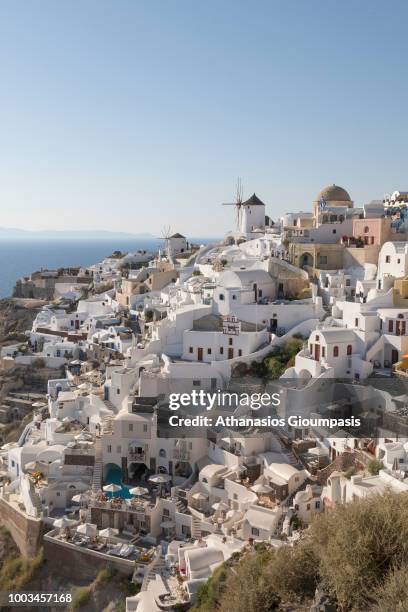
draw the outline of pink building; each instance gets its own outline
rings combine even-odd
[[[365,245],[376,245],[381,246],[387,241],[392,240],[391,219],[382,217],[383,218],[373,218],[353,219],[353,234],[354,238],[361,238]]]

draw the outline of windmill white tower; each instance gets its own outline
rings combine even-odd
[[[242,205],[243,189],[242,182],[240,177],[238,177],[236,185],[236,191],[235,202],[229,203],[223,203],[223,206],[235,206],[236,222],[236,228],[239,233],[241,230]]]
[[[164,241],[164,247],[166,255],[169,261],[172,261],[171,244],[170,239],[172,235],[172,233],[170,225],[163,227],[160,239]]]
[[[222,205],[234,206],[236,211],[236,219],[237,231],[248,236],[256,228],[265,228],[265,204],[257,197],[255,193],[247,200],[243,202],[242,195],[242,183],[239,178],[237,182],[236,199],[235,203],[226,203]]]

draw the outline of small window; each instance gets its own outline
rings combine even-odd
[[[193,380],[193,386],[200,386],[200,382],[202,381],[198,380]]]
[[[347,354],[348,356],[352,355],[352,345],[348,345],[347,348]]]
[[[219,298],[222,302],[224,299],[224,294],[220,294],[219,297]]]
[[[251,532],[252,536],[259,537],[259,529],[254,527],[252,527]]]
[[[193,348],[191,345],[189,348],[189,353],[193,353]]]
[[[387,263],[390,263],[390,255],[387,255],[385,259],[386,264]]]
[[[333,357],[338,357],[339,355],[339,348],[338,346],[334,346],[333,351]]]
[[[242,351],[240,348],[238,351],[238,356],[241,357],[242,355]]]
[[[119,396],[120,392],[120,388],[117,388],[117,393]]]
[[[320,500],[317,500],[315,503],[315,507],[316,509],[320,509]]]
[[[107,452],[110,453],[112,452],[112,447],[111,445],[107,445]]]
[[[393,320],[389,320],[388,323],[388,330],[391,334],[393,331]]]
[[[322,356],[324,359],[325,355],[325,346],[322,346]]]
[[[359,319],[357,318],[355,318],[355,327],[358,327],[359,325]]]
[[[397,262],[399,264],[400,264],[400,260],[398,257]]]
[[[133,432],[133,425],[131,422],[128,426],[128,428],[129,432]]]
[[[327,264],[327,256],[320,256],[319,259],[319,263],[322,264]]]
[[[148,428],[147,424],[144,424],[143,427],[143,432],[146,433],[147,433],[148,429]]]
[[[207,354],[210,355],[211,355],[212,351],[212,349],[211,348],[207,348]]]
[[[369,233],[369,227],[367,226],[365,226],[364,231],[364,233]]]
[[[221,346],[220,349],[220,354],[223,354],[224,352],[224,347]]]
[[[332,231],[333,234],[336,234],[337,232],[336,228],[335,230],[334,228]]]
[[[170,515],[170,510],[166,508],[164,508],[163,511],[163,517],[169,517]]]
[[[235,300],[236,300],[236,295],[234,295],[236,294],[232,295],[232,299]]]
[[[310,503],[308,503],[306,507],[306,510],[309,511],[310,511]]]
[[[233,344],[233,339],[231,338],[229,338],[229,346],[232,346]]]

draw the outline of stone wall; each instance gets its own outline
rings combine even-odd
[[[134,562],[116,557],[112,556],[108,557],[97,552],[81,548],[75,545],[63,542],[58,542],[53,538],[49,536],[44,536],[44,557],[49,566],[58,565],[58,570],[61,575],[65,575],[70,579],[82,579],[93,580],[101,569],[111,566],[122,575],[130,577],[133,573],[134,569]]]
[[[42,544],[42,538],[44,531],[44,526],[41,520],[26,515],[20,512],[3,498],[0,498],[0,522],[10,533],[21,553],[25,557],[31,558],[35,557]]]
[[[93,466],[95,462],[95,455],[72,455],[66,453],[64,463],[67,465]]]
[[[378,245],[371,245],[360,248],[354,247],[349,247],[345,249],[344,258],[344,267],[345,269],[350,267],[361,266],[367,263],[377,264],[378,260],[378,256],[380,248]]]

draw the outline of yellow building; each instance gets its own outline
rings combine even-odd
[[[292,264],[302,268],[308,267],[326,270],[334,270],[343,268],[344,245],[336,243],[332,244],[306,243],[289,243],[289,257]]]
[[[153,267],[142,268],[136,278],[132,279],[123,279],[121,285],[121,291],[116,292],[116,299],[121,305],[126,307],[131,305],[131,296],[144,294],[153,291],[159,291],[169,284],[176,282],[179,275],[177,271],[171,263],[164,261],[160,261]]]

